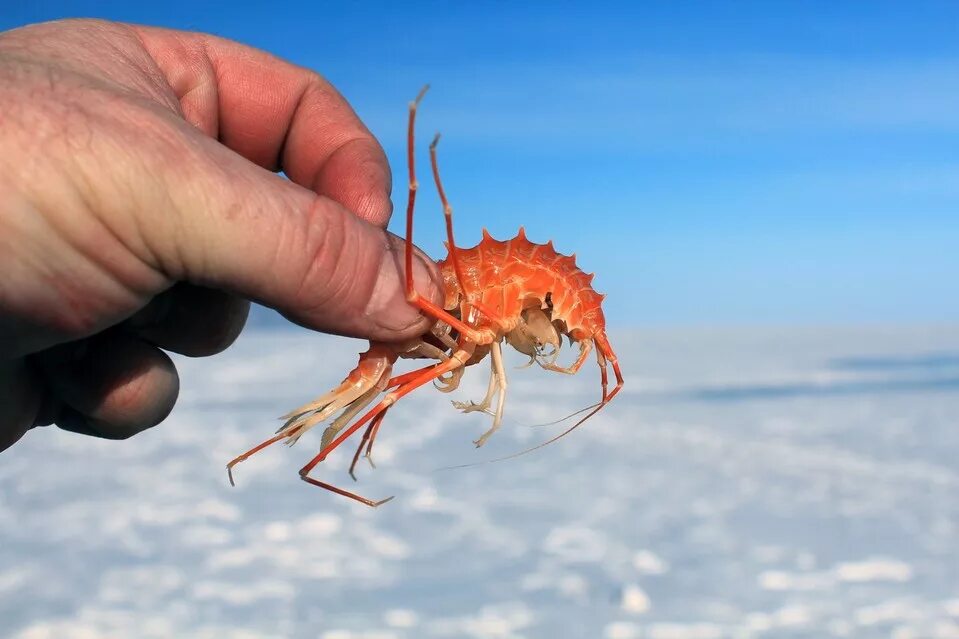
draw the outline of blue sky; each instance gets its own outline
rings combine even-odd
[[[319,71],[337,85],[384,144],[394,167],[397,202],[405,199],[403,158],[405,105],[425,81],[433,85],[419,120],[422,142],[435,130],[442,130],[441,162],[462,245],[474,244],[484,224],[497,237],[511,236],[522,223],[534,241],[553,239],[562,252],[576,252],[583,269],[597,272],[596,288],[609,294],[606,306],[610,324],[799,324],[939,322],[959,320],[959,37],[959,3],[839,3],[831,2],[590,4],[588,10],[561,3],[492,4],[466,9],[440,3],[290,3],[255,6],[242,3],[122,2],[20,2],[0,14],[0,28],[59,17],[92,16],[210,32],[254,45]],[[417,242],[433,255],[442,258],[440,209],[431,189],[424,189],[418,210]],[[425,148],[420,148],[420,171],[427,169]]]

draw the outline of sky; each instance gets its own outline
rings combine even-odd
[[[533,241],[553,240],[562,253],[576,253],[582,269],[597,273],[594,287],[608,295],[605,308],[610,325],[834,324],[937,323],[959,320],[959,71],[959,4],[946,2],[608,3],[487,3],[469,8],[443,3],[148,3],[75,1],[14,3],[0,14],[0,29],[59,17],[87,16],[208,32],[256,46],[320,72],[342,91],[387,150],[394,172],[398,210],[405,200],[404,128],[407,102],[426,81],[433,85],[419,116],[420,141],[441,130],[440,160],[461,245],[475,245],[484,226],[497,238],[512,237],[522,223]],[[416,242],[436,258],[444,257],[441,210],[432,189],[424,188],[418,200]],[[417,154],[421,175],[428,165],[425,146]],[[391,227],[400,234],[403,221],[397,214]]]

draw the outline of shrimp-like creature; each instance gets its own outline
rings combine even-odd
[[[338,387],[284,416],[286,420],[276,435],[232,460],[227,467],[233,484],[232,467],[265,447],[282,440],[292,445],[308,430],[340,412],[323,434],[320,452],[298,472],[302,480],[375,508],[393,498],[373,500],[308,476],[313,469],[360,428],[367,427],[348,471],[355,480],[354,468],[365,445],[368,460],[376,434],[389,408],[405,395],[432,381],[443,393],[455,390],[465,369],[491,356],[491,375],[486,395],[480,402],[452,402],[462,412],[482,411],[493,416],[493,424],[473,443],[481,447],[502,423],[507,385],[502,352],[503,340],[546,370],[567,374],[578,373],[594,346],[601,375],[602,399],[569,429],[534,448],[542,447],[569,433],[609,403],[625,383],[620,368],[607,336],[601,303],[604,297],[591,289],[592,274],[583,273],[575,263],[575,257],[558,254],[549,241],[546,245],[529,242],[522,227],[514,239],[497,242],[484,229],[481,243],[471,248],[457,248],[453,237],[452,212],[440,179],[436,152],[439,134],[429,146],[432,172],[444,211],[449,255],[439,263],[446,295],[442,308],[417,294],[413,279],[413,214],[417,187],[414,160],[414,127],[416,112],[428,86],[409,104],[408,149],[409,186],[406,225],[405,266],[407,300],[435,323],[422,337],[402,343],[371,342],[368,350],[360,355],[358,364]],[[564,367],[555,364],[563,335],[580,347],[574,364]],[[393,364],[400,358],[426,358],[438,361],[408,373],[392,376]],[[617,385],[609,391],[607,365],[612,367]],[[382,399],[356,421],[351,421],[383,393]]]

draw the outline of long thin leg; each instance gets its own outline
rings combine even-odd
[[[600,369],[601,375],[602,401],[607,401],[608,389],[608,384],[607,361],[601,349],[597,347],[596,352],[598,365]]]
[[[612,367],[617,382],[615,387],[604,399],[603,405],[612,400],[619,392],[624,384],[624,379],[616,356],[605,333],[600,332],[594,338],[598,349],[602,354],[605,362],[607,360]],[[605,380],[605,369],[602,376]]]
[[[494,342],[491,346],[491,375],[486,395],[481,402],[453,402],[453,406],[465,413],[480,411],[494,416],[493,425],[473,443],[478,447],[483,446],[490,436],[497,431],[501,424],[504,410],[507,385],[507,379],[503,362],[501,346],[501,342]],[[496,412],[491,412],[490,408],[494,394],[498,396]]]
[[[453,355],[449,361],[441,363],[423,372],[419,377],[388,393],[380,402],[327,445],[306,465],[299,472],[302,480],[372,507],[378,506],[393,498],[375,501],[337,487],[331,484],[317,480],[308,476],[309,472],[350,436],[384,411],[405,395],[441,375],[463,365],[469,360],[476,345],[467,343]]]
[[[407,291],[413,290],[413,270],[412,266],[413,254],[413,215],[418,184],[415,174],[414,139],[414,128],[416,112],[419,104],[430,86],[425,85],[413,101],[409,103],[408,132],[408,142],[407,155],[409,175],[408,196],[406,228],[405,267],[407,278]]]
[[[587,414],[561,433],[539,444],[518,452],[492,461],[501,461],[514,458],[534,451],[549,445],[564,437],[576,429],[606,406],[620,391],[624,384],[624,379],[616,357],[604,333],[598,333],[593,337],[598,350],[602,352],[604,360],[612,366],[617,383],[613,390],[606,394],[604,389],[604,397],[602,401],[592,407]],[[606,379],[605,366],[601,366],[601,378]]]
[[[365,431],[355,453],[349,469],[349,473],[356,481],[355,468],[365,444],[366,448],[366,457],[371,466],[375,467],[371,458],[372,445],[387,410],[385,410],[372,420]],[[446,362],[450,358],[445,351],[424,341],[420,341],[410,353]],[[383,390],[387,390],[407,383],[417,378],[424,372],[433,368],[437,364],[432,364],[395,377],[388,380]],[[343,426],[333,429],[342,420],[349,421],[360,410],[366,406],[368,401],[354,411],[350,411],[348,417],[345,412],[324,434],[323,446],[331,440],[332,436],[326,437],[328,433],[334,434]],[[455,375],[463,368],[457,368],[450,375]],[[444,380],[440,378],[434,379],[434,384]],[[457,344],[453,343],[454,349]]]
[[[227,464],[228,474],[231,485],[235,485],[232,473],[233,467],[266,447],[283,440],[293,444],[308,430],[340,410],[348,407],[380,384],[385,376],[389,375],[396,354],[389,345],[372,343],[366,352],[360,354],[358,364],[337,387],[315,400],[285,415],[286,422],[281,426],[276,435],[236,457]]]
[[[440,364],[435,363],[394,377],[389,380],[386,388],[389,389],[405,384],[413,380],[423,373]]]
[[[456,368],[449,373],[450,377],[445,379],[438,378],[434,380],[434,384],[439,382],[445,385],[435,387],[442,392],[451,392],[456,389],[459,383],[459,379],[462,374],[462,368]],[[431,369],[439,364],[431,364],[431,365],[391,378],[386,388],[388,389],[408,382],[424,371]]]
[[[439,197],[442,203],[447,236],[448,247],[451,259],[459,286],[464,295],[467,296],[467,290],[465,285],[465,281],[459,261],[454,237],[452,221],[452,208],[449,203],[444,190],[439,174],[436,148],[440,139],[440,134],[437,133],[429,147],[431,162],[431,167]]]
[[[415,174],[414,141],[415,118],[418,106],[429,87],[426,85],[409,105],[407,161],[408,159],[409,179],[406,230],[405,259],[407,300],[433,319],[443,321],[458,331],[468,341],[478,344],[487,344],[495,340],[495,333],[491,330],[478,330],[457,319],[444,309],[421,297],[415,289],[413,277],[413,220],[418,183]]]
[[[375,467],[372,460],[372,447],[374,443],[382,422],[382,418],[371,423],[371,431],[369,440],[366,447],[365,455],[371,466]],[[385,414],[387,409],[383,410]]]
[[[466,286],[466,281],[460,264],[454,237],[452,217],[453,210],[447,198],[441,179],[438,166],[437,147],[441,136],[438,132],[429,146],[431,162],[431,167],[438,194],[443,208],[450,259],[453,265],[459,287],[470,304],[482,312],[492,321],[500,325],[502,324],[500,314],[494,312],[476,300],[470,300],[469,292]]]
[[[232,472],[233,467],[263,449],[277,442],[287,438],[289,434],[282,432],[264,441],[230,461],[227,465],[228,476],[231,486],[235,486],[235,481]]]
[[[378,432],[381,423],[388,409],[384,409],[381,413],[374,418],[365,431],[355,453],[349,469],[349,473],[356,481],[355,472],[355,467],[362,452],[364,445],[366,445],[366,452],[365,456],[368,460],[371,466],[374,466],[371,455],[373,443]],[[387,382],[385,389],[388,390],[408,383],[414,380],[427,371],[428,371],[439,364],[432,364],[392,378]],[[453,374],[463,369],[458,368],[453,371]],[[444,352],[444,358],[449,359]]]
[[[475,345],[467,343],[449,359],[449,360],[424,369],[419,376],[390,392],[374,407],[331,442],[322,448],[316,457],[301,470],[301,474],[307,473],[323,460],[345,440],[380,413],[394,404],[401,398],[413,390],[437,377],[465,364],[473,352]]]
[[[330,442],[335,434],[359,412],[369,404],[376,395],[383,390],[388,390],[406,383],[414,379],[424,372],[434,367],[435,363],[389,379],[381,389],[377,389],[376,393],[362,396],[361,401],[357,400],[324,431],[321,448]],[[369,440],[366,456],[373,465],[370,455],[374,438],[386,411],[384,411],[374,419],[366,430],[349,469],[349,474],[356,480],[354,472],[357,461],[365,443]],[[425,342],[420,342],[415,351],[425,356],[445,361],[450,358],[445,352],[438,348]]]
[[[497,379],[498,393],[498,402],[492,426],[478,439],[473,442],[477,447],[481,447],[487,441],[490,436],[498,430],[501,424],[504,410],[507,385],[507,381],[502,357],[501,346],[500,342],[494,342],[491,349],[494,372]]]
[[[371,449],[376,432],[378,432],[379,426],[389,409],[387,408],[377,415],[370,423],[365,431],[352,459],[349,469],[350,476],[356,481],[355,468],[361,454],[365,445],[367,446],[367,451],[365,456],[369,462],[371,466],[375,468],[371,455]]]
[[[543,447],[560,439],[576,429],[611,402],[614,397],[619,393],[624,384],[624,379],[617,359],[604,333],[599,333],[593,338],[602,356],[601,375],[601,381],[603,385],[603,400],[583,417],[565,431],[543,443],[524,451],[524,453]],[[616,381],[616,385],[612,391],[606,394],[607,377],[606,366],[607,361],[612,367]]]

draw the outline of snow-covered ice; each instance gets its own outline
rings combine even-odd
[[[0,458],[0,636],[18,639],[126,637],[393,639],[428,637],[520,638],[527,637],[694,639],[729,637],[959,637],[959,327],[849,329],[706,329],[619,331],[612,336],[629,383],[615,404],[554,445],[508,461],[452,470],[437,469],[507,455],[559,433],[563,426],[534,427],[595,401],[600,391],[594,364],[572,379],[530,370],[511,370],[506,423],[483,450],[470,444],[488,425],[488,416],[457,414],[446,395],[424,388],[391,409],[374,452],[377,470],[362,465],[355,485],[345,471],[354,448],[345,446],[320,467],[320,477],[375,498],[395,494],[397,499],[375,512],[302,483],[295,472],[316,452],[319,429],[292,448],[274,446],[236,467],[237,488],[228,486],[224,464],[273,432],[277,416],[334,385],[353,366],[359,342],[296,331],[250,331],[225,354],[208,360],[177,359],[183,382],[182,398],[168,422],[127,442],[100,441],[48,428],[34,431]],[[454,399],[478,399],[486,387],[486,365],[471,369]]]

